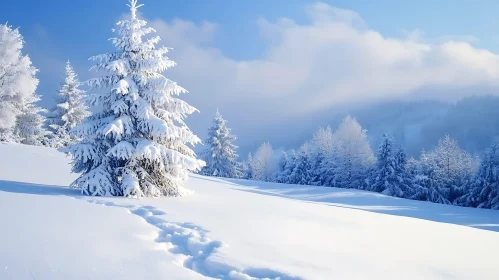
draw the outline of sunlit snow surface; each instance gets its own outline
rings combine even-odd
[[[499,250],[499,211],[465,208],[398,199],[372,193],[353,190],[275,184],[239,180],[224,180],[192,175],[187,187],[195,193],[178,198],[148,199],[139,200],[80,196],[78,191],[65,188],[77,175],[70,173],[69,162],[65,155],[52,149],[0,143],[0,279],[46,279],[57,280],[82,279],[282,279],[497,279],[499,268],[496,255]]]

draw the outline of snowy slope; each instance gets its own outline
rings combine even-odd
[[[77,191],[64,188],[76,175],[70,175],[68,161],[64,155],[47,148],[0,144],[0,279],[52,279],[56,280],[79,279],[205,279],[209,277],[223,279],[362,279],[496,279],[499,272],[495,257],[499,249],[499,216],[497,211],[455,207],[397,199],[360,191],[273,184],[240,180],[225,181],[199,176],[192,176],[187,187],[197,192],[191,196],[176,198],[132,200],[119,198],[94,198],[80,196]]]

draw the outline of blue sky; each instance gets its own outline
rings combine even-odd
[[[164,45],[176,47],[170,55],[179,65],[166,74],[192,92],[186,99],[201,110],[202,114],[191,118],[193,130],[201,135],[218,107],[243,139],[258,134],[252,141],[242,140],[243,146],[252,146],[265,140],[280,141],[274,136],[266,137],[268,131],[294,120],[309,119],[317,112],[327,110],[341,104],[419,95],[427,97],[422,90],[434,87],[438,90],[429,90],[432,98],[457,98],[456,87],[462,95],[484,86],[496,88],[495,79],[499,77],[499,25],[499,1],[487,0],[406,0],[325,0],[321,2],[300,0],[142,0],[141,15],[157,29]],[[35,66],[40,69],[38,94],[43,95],[42,106],[51,106],[60,82],[63,78],[64,62],[70,58],[82,79],[90,78],[88,57],[111,50],[111,45],[107,39],[113,35],[111,30],[118,19],[127,13],[126,0],[45,1],[31,0],[15,0],[2,3],[0,19],[21,30],[26,42],[25,52],[30,55]],[[264,127],[258,124],[271,117]]]

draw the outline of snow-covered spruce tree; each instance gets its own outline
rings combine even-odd
[[[402,151],[394,151],[392,138],[385,134],[384,134],[377,152],[377,156],[376,167],[374,171],[374,177],[371,181],[372,185],[368,188],[372,191],[383,193],[391,196],[402,197],[406,197],[411,196],[412,189],[411,182],[409,175],[406,171],[405,166],[407,161],[405,157],[405,153]]]
[[[339,126],[334,134],[334,178],[329,185],[334,187],[349,188],[354,188],[358,189],[363,188],[364,183],[369,171],[375,162],[374,155],[369,145],[367,138],[366,132],[354,118],[347,116]]]
[[[269,182],[274,181],[275,169],[274,167],[273,152],[272,146],[267,141],[260,146],[255,154],[254,154],[250,164],[252,172],[252,179],[262,181],[267,181]]]
[[[32,104],[38,97],[34,94],[39,82],[35,75],[38,70],[33,66],[29,57],[22,54],[22,50],[24,42],[23,38],[18,29],[12,29],[11,26],[0,24],[0,141],[14,141],[14,127],[19,124],[18,130],[24,126],[29,115],[24,115],[23,121],[18,118],[26,113],[25,108],[28,104]]]
[[[311,185],[313,177],[312,172],[312,166],[310,160],[310,153],[308,143],[306,143],[299,149],[297,157],[295,161],[295,165],[294,169],[291,174],[291,180],[294,184],[305,185]]]
[[[213,126],[209,128],[208,137],[205,144],[209,147],[205,153],[205,159],[206,165],[201,171],[203,175],[231,178],[237,178],[241,177],[241,171],[237,159],[238,158],[237,151],[237,146],[233,143],[236,139],[226,124],[226,120],[224,120],[218,110],[213,121]]]
[[[179,188],[187,180],[189,171],[197,171],[205,165],[203,161],[196,159],[196,155],[188,145],[199,143],[200,139],[192,133],[184,122],[186,116],[197,110],[175,96],[187,91],[162,75],[165,70],[175,65],[166,55],[168,49],[164,47],[157,48],[160,37],[142,38],[155,30],[146,26],[146,22],[138,18],[136,13],[139,6],[136,0],[130,0],[131,15],[129,19],[117,22],[119,37],[112,40],[117,52],[95,56],[91,59],[97,62],[93,69],[106,73],[88,81],[89,86],[98,91],[89,96],[89,103],[97,108],[94,113],[73,130],[81,140],[78,144],[71,145],[66,149],[73,157],[73,171],[82,174],[71,186],[80,189],[86,195],[139,197],[148,196],[178,196],[182,194]]]
[[[457,200],[457,204],[463,206],[483,208],[499,209],[499,143],[495,143],[487,152],[483,157],[478,173],[473,180],[468,192]]]
[[[48,119],[49,126],[52,130],[53,136],[52,145],[56,147],[64,147],[70,144],[75,144],[78,140],[74,134],[70,134],[71,129],[75,128],[79,124],[90,114],[84,100],[85,91],[80,89],[81,84],[78,79],[78,78],[69,61],[66,64],[66,76],[56,99],[57,104],[56,105]]]

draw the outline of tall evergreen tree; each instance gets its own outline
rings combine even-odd
[[[69,61],[66,64],[66,76],[56,99],[57,103],[49,118],[49,126],[51,127],[53,134],[52,144],[56,147],[63,147],[77,142],[78,140],[74,134],[70,134],[71,129],[75,128],[79,124],[87,117],[90,115],[84,101],[85,90],[78,89],[81,85],[78,78]]]
[[[496,142],[487,152],[483,157],[478,173],[472,182],[469,192],[458,199],[457,204],[465,206],[483,208],[499,209],[499,143]]]
[[[37,87],[39,82],[35,76],[38,70],[33,66],[29,57],[22,54],[23,45],[24,43],[23,38],[18,29],[12,29],[11,26],[0,24],[0,141],[18,141],[26,143],[38,143],[36,135],[43,134],[44,130],[36,126],[44,118],[38,114],[41,109],[33,104],[40,99],[35,93]]]
[[[218,110],[214,119],[212,127],[210,127],[208,134],[208,138],[206,142],[208,149],[205,153],[205,158],[206,166],[202,169],[201,173],[205,175],[232,178],[237,178],[241,177],[241,171],[237,161],[238,156],[236,151],[237,147],[233,143],[237,138],[233,135],[232,135],[230,130],[226,124],[227,121],[223,119]]]
[[[89,97],[90,104],[96,106],[96,111],[74,130],[82,140],[66,149],[73,157],[73,171],[82,174],[71,186],[82,190],[83,194],[106,196],[106,195],[131,197],[154,196],[178,196],[182,194],[179,188],[187,180],[189,171],[197,171],[204,165],[203,161],[196,159],[196,155],[188,145],[199,143],[199,138],[192,133],[184,122],[186,116],[197,110],[175,96],[188,91],[160,74],[176,64],[165,56],[169,49],[165,47],[157,48],[156,44],[160,41],[160,37],[142,38],[156,30],[150,27],[146,27],[147,23],[137,17],[137,9],[143,5],[138,5],[136,0],[130,0],[130,18],[118,22],[116,31],[120,37],[111,39],[117,52],[95,56],[91,59],[97,62],[93,69],[104,73],[89,81],[89,86],[97,91]]]

